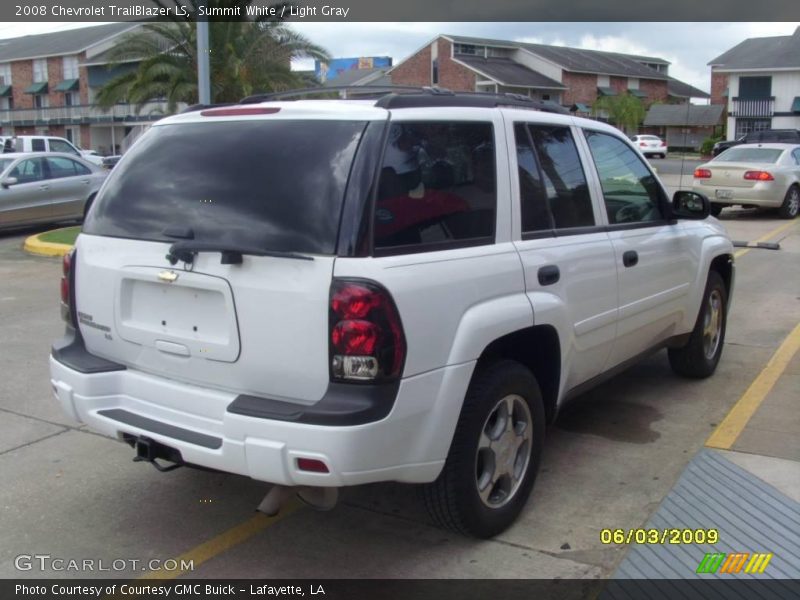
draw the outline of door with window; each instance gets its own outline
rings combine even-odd
[[[619,311],[616,341],[608,365],[612,367],[647,350],[673,335],[687,308],[688,294],[696,273],[699,248],[691,248],[691,239],[680,224],[668,221],[665,193],[654,175],[636,151],[617,136],[604,132],[583,130],[596,170],[618,274],[619,296]]]
[[[4,184],[0,189],[0,224],[5,225],[49,220],[51,214],[49,186],[45,180],[44,159],[40,158],[31,158],[20,162],[7,173]],[[16,183],[8,185],[7,178],[16,178]]]
[[[45,158],[47,166],[47,182],[50,188],[52,206],[51,213],[57,219],[75,218],[82,215],[84,203],[87,199],[91,182],[91,171],[85,166],[79,162],[66,157],[59,157],[55,156]]]
[[[569,126],[514,122],[513,129],[516,154],[511,173],[516,186],[514,200],[520,206],[521,240],[516,243],[524,267],[526,290],[533,306],[535,323],[538,314],[556,306],[554,314],[560,313],[567,322],[560,324],[570,337],[562,340],[562,368],[565,390],[569,390],[597,375],[603,370],[615,338],[617,303],[617,277],[614,252],[607,233],[599,224],[599,207],[593,202],[575,139],[575,131]]]

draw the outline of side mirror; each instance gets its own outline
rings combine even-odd
[[[710,202],[706,196],[697,192],[680,190],[674,193],[672,204],[672,213],[673,217],[683,219],[702,220],[706,218],[710,215]]]
[[[14,177],[8,177],[3,180],[1,184],[3,188],[8,188],[13,185],[15,185],[18,183],[18,179]]]

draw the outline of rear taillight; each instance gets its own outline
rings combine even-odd
[[[699,179],[707,178],[711,178],[712,174],[710,170],[708,169],[703,169],[699,168],[694,171],[694,173],[693,177]]]
[[[644,142],[640,142],[639,145],[641,147],[645,147],[648,145]]]
[[[746,171],[744,174],[744,180],[765,181],[772,181],[775,179],[771,173],[764,171]]]
[[[63,256],[62,263],[62,277],[60,283],[61,315],[62,319],[76,327],[76,321],[72,307],[74,296],[73,292],[74,278],[74,273],[76,254],[76,250],[74,249]]]
[[[360,381],[381,381],[395,379],[401,375],[406,349],[402,324],[396,307],[388,291],[373,281],[334,279],[331,288],[329,315],[329,328],[331,376],[333,380]]]
[[[666,142],[665,141],[661,141],[660,146],[664,147],[666,146]]]

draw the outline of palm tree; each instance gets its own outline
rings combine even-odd
[[[210,21],[209,57],[211,77],[211,96],[213,102],[234,102],[254,93],[284,90],[303,86],[304,80],[290,70],[291,59],[312,58],[324,61],[330,59],[329,53],[278,20],[267,18],[247,20],[245,8],[254,0],[191,0],[188,5],[190,12],[201,4],[210,7],[240,7],[241,17],[223,21]],[[196,103],[198,98],[196,24],[183,18],[174,18],[171,22],[148,23],[122,39],[110,52],[110,68],[135,61],[138,66],[111,79],[99,92],[96,102],[103,107],[110,107],[121,101],[132,102],[140,111],[143,104],[155,98],[166,98],[169,112],[175,112],[178,103]],[[276,14],[281,14],[280,4]]]
[[[640,99],[630,94],[621,94],[617,96],[603,96],[597,99],[592,107],[594,111],[603,110],[607,112],[610,122],[622,130],[626,132],[637,129],[644,119],[646,114],[646,110]]]

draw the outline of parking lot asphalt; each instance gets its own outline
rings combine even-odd
[[[619,566],[629,547],[600,542],[602,528],[640,528],[652,516],[688,464],[762,373],[773,355],[800,321],[800,221],[789,224],[768,213],[726,209],[721,217],[734,239],[780,241],[781,250],[739,250],[734,298],[723,356],[715,377],[699,382],[674,377],[662,351],[568,405],[548,433],[542,467],[533,495],[518,523],[495,540],[475,541],[434,528],[423,511],[413,486],[379,484],[346,489],[337,508],[327,514],[300,507],[273,520],[253,513],[269,485],[242,477],[184,469],[162,475],[147,465],[133,463],[131,448],[89,431],[63,416],[51,395],[47,361],[50,345],[63,331],[58,309],[59,260],[26,255],[20,247],[27,233],[0,234],[0,472],[0,532],[0,577],[139,577],[148,571],[148,561],[181,557],[195,562],[188,574],[198,577],[371,578],[606,578]],[[769,474],[772,484],[789,492],[797,454],[770,455],[764,441],[777,431],[797,439],[796,401],[797,357],[792,358],[729,451],[744,462],[770,456]],[[67,571],[34,566],[20,571],[20,555],[47,555],[68,560],[127,561],[120,570]]]

